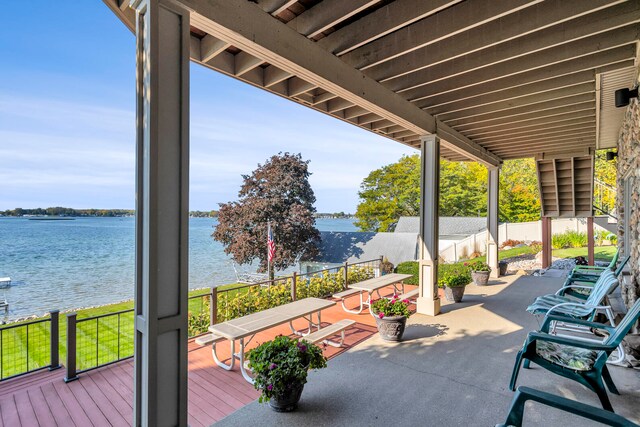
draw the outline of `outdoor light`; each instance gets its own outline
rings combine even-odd
[[[618,153],[616,152],[610,151],[606,153],[606,159],[607,161],[611,161],[618,156]]]
[[[615,91],[615,105],[617,108],[627,106],[629,103],[631,98],[638,97],[638,87],[631,89],[626,88]]]

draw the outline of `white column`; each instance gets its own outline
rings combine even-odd
[[[487,222],[487,240],[486,245],[487,263],[492,268],[491,277],[495,278],[499,277],[498,258],[498,246],[499,238],[498,234],[499,218],[499,167],[488,168],[488,199]]]
[[[434,316],[440,313],[440,302],[437,285],[437,272],[439,252],[438,244],[439,200],[440,152],[440,139],[434,135],[429,135],[421,138],[421,192],[420,215],[420,236],[419,285],[420,291],[417,303],[417,312],[423,314]]]
[[[137,98],[136,241],[135,348],[134,426],[187,426],[187,320],[188,276],[189,88],[189,13],[169,0],[133,0],[131,6],[136,9],[137,77],[136,89]]]

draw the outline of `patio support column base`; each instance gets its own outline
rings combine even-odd
[[[491,269],[490,277],[499,278],[498,242],[499,242],[498,230],[499,208],[499,168],[488,168],[488,198],[487,221],[487,244],[486,248],[487,258],[487,263]]]
[[[187,426],[188,356],[187,304],[188,300],[189,108],[190,13],[175,2],[168,0],[133,0],[131,4],[136,11],[136,130],[136,234],[134,377],[133,426]]]
[[[423,314],[434,316],[440,313],[440,303],[437,286],[439,250],[438,246],[439,232],[439,203],[440,139],[434,135],[428,135],[421,138],[421,193],[420,216],[419,255],[419,284],[420,290],[417,302],[417,312]]]

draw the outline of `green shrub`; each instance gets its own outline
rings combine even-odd
[[[444,264],[439,266],[438,273],[438,287],[456,287],[465,286],[471,282],[471,275],[470,270],[467,266],[460,264]]]
[[[611,233],[606,236],[606,240],[609,240],[613,246],[617,244],[617,235],[613,233]]]
[[[587,246],[587,234],[582,232],[578,232],[573,230],[569,230],[564,233],[552,235],[552,246],[554,249],[577,248],[583,247]]]
[[[468,267],[470,271],[485,272],[491,272],[491,270],[490,266],[486,263],[478,260],[473,262],[465,263],[464,265]]]
[[[542,251],[542,242],[538,241],[532,241],[529,246],[534,254],[536,254]]]
[[[407,261],[398,264],[395,269],[395,272],[401,274],[412,274],[413,277],[403,280],[405,284],[415,285],[419,285],[419,265],[417,261]]]

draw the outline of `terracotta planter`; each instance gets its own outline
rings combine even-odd
[[[380,336],[386,341],[396,342],[401,341],[405,329],[407,317],[403,316],[392,316],[380,318],[377,315],[375,318]]]
[[[490,272],[488,271],[472,271],[471,274],[474,283],[479,286],[483,286],[487,285],[489,278]]]
[[[286,393],[281,394],[283,395],[273,396],[269,401],[269,405],[274,411],[279,412],[290,412],[296,409],[301,396],[304,387],[304,383],[299,385],[295,385]]]
[[[463,297],[465,289],[465,286],[460,286],[456,287],[445,287],[444,289],[445,297],[448,301],[457,303],[461,301]]]

